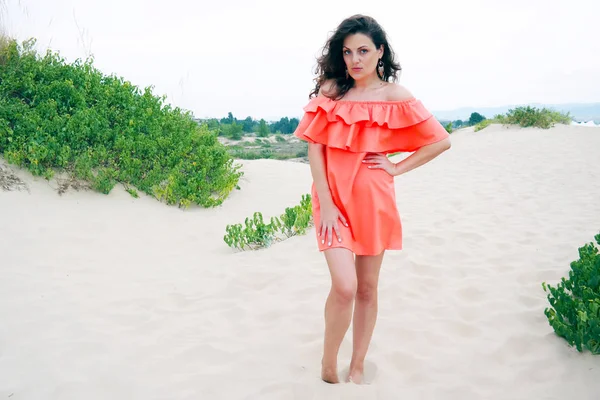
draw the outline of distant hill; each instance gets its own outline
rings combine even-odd
[[[468,120],[472,112],[477,112],[483,115],[487,118],[493,118],[494,115],[507,113],[509,109],[513,109],[519,106],[530,106],[540,108],[544,107],[556,110],[562,112],[569,112],[574,119],[579,122],[584,122],[592,120],[600,124],[600,103],[576,103],[552,104],[530,103],[530,104],[495,107],[465,107],[452,110],[444,110],[432,111],[438,120],[446,121],[463,120]]]

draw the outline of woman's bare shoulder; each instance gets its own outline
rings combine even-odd
[[[386,99],[389,101],[402,101],[411,99],[415,98],[411,91],[404,86],[396,83],[390,83],[387,88]]]

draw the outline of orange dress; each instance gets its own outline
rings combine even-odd
[[[333,202],[347,220],[349,227],[344,226],[339,220],[342,242],[338,241],[333,233],[330,247],[326,241],[323,245],[318,235],[320,223],[320,202],[313,182],[311,192],[313,216],[319,251],[340,247],[347,248],[357,255],[378,255],[384,250],[402,250],[402,226],[397,208],[394,178],[382,169],[369,169],[367,164],[361,162],[368,153],[413,152],[423,146],[440,141],[448,137],[447,131],[423,105],[420,100],[413,98],[401,101],[367,101],[333,100],[321,95],[311,99],[303,109],[305,113],[293,135],[310,143],[319,143],[325,145],[325,155],[326,175]]]

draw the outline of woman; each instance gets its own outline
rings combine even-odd
[[[325,305],[325,330],[321,377],[325,382],[338,383],[337,358],[340,345],[353,318],[353,354],[350,364],[348,381],[362,383],[364,362],[377,318],[377,290],[379,273],[385,250],[400,250],[402,246],[402,231],[395,198],[394,178],[428,162],[450,148],[449,135],[441,125],[407,89],[395,83],[400,66],[396,63],[384,31],[372,17],[356,15],[343,21],[327,42],[322,56],[318,61],[316,84],[295,135],[309,143],[308,155],[313,179],[312,205],[319,250],[323,252],[331,275],[331,289]],[[386,155],[394,152],[413,152],[410,156],[395,165]]]

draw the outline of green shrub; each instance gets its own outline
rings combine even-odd
[[[308,228],[313,225],[311,196],[307,194],[302,196],[300,204],[293,207],[286,208],[284,213],[279,217],[272,217],[269,223],[265,223],[262,213],[258,212],[254,213],[252,218],[247,217],[243,224],[226,225],[226,233],[224,237],[225,243],[230,247],[242,250],[269,247],[273,242],[297,235],[305,234]]]
[[[272,150],[264,148],[260,150],[236,149],[230,149],[230,152],[233,157],[240,159],[250,160],[263,159],[270,159],[274,157]]]
[[[301,200],[300,205],[286,208],[284,213],[279,219],[282,224],[279,224],[280,232],[284,234],[287,238],[297,235],[301,235],[305,234],[307,229],[311,226],[312,220],[312,209],[311,196],[307,194],[308,195],[303,195]]]
[[[4,65],[6,61],[5,55],[5,49],[9,46],[10,42],[8,38],[0,31],[0,65]]]
[[[138,192],[134,189],[129,188],[125,190],[131,195],[131,196],[135,198],[139,198],[139,196]]]
[[[485,119],[478,123],[474,126],[474,131],[476,132],[485,128],[491,124],[493,123],[497,123],[497,121],[493,119]]]
[[[540,109],[528,106],[526,107],[518,107],[515,109],[511,109],[507,114],[504,123],[513,124],[517,124],[523,127],[538,127],[547,129],[555,125],[556,123],[569,124],[571,120],[569,113],[565,114],[545,108]]]
[[[20,45],[12,41],[0,51],[0,150],[8,162],[27,168],[34,175],[50,177],[56,169],[65,171],[76,178],[90,182],[92,188],[107,194],[117,182],[129,185],[166,203],[186,207],[192,203],[207,207],[219,205],[237,185],[242,173],[225,147],[218,142],[216,133],[209,131],[207,125],[199,126],[188,112],[164,104],[165,97],[153,96],[150,86],[143,91],[121,78],[106,76],[92,66],[92,60],[68,64],[56,54],[49,51],[42,58],[33,49],[35,40],[29,40]]]
[[[445,130],[449,133],[452,133],[453,131],[452,126],[452,122],[449,122],[445,125],[444,126]]]
[[[522,127],[537,127],[545,129],[549,129],[558,123],[564,124],[568,124],[572,121],[569,113],[565,114],[545,108],[539,109],[535,107],[525,106],[527,107],[518,107],[514,109],[510,109],[506,115],[497,115],[492,119],[486,119],[476,124],[474,130],[478,131],[494,123],[501,124],[509,124],[518,125]]]
[[[227,225],[224,241],[231,247],[242,249],[248,248],[253,249],[270,246],[275,236],[275,232],[277,228],[277,220],[272,217],[270,223],[265,224],[261,212],[255,212],[252,218],[246,218],[244,224]]]
[[[304,157],[308,157],[308,149],[307,147],[298,151],[295,155],[298,158]]]
[[[600,255],[596,246],[591,242],[579,248],[579,260],[572,262],[568,280],[562,277],[556,288],[543,282],[542,286],[545,292],[549,293],[547,297],[551,306],[546,308],[544,312],[550,324],[557,335],[565,339],[569,345],[576,347],[578,351],[582,353],[584,346],[593,354],[600,354]],[[600,246],[600,233],[594,237],[596,242]]]

